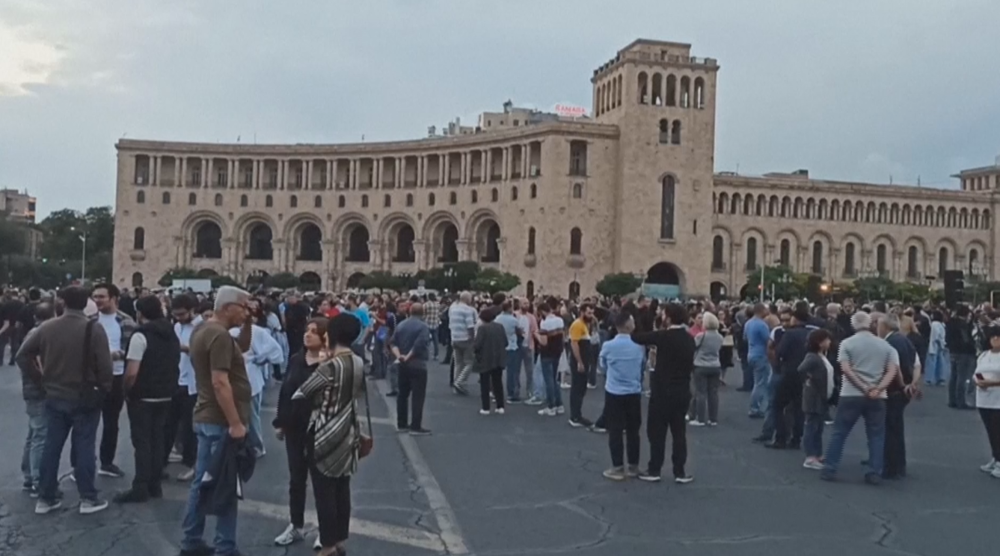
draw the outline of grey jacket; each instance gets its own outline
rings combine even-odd
[[[478,373],[488,372],[498,368],[502,368],[506,366],[508,340],[503,324],[493,322],[481,324],[476,331],[473,345],[474,355],[473,370]]]
[[[716,330],[708,330],[695,336],[695,344],[696,348],[694,358],[694,367],[722,368],[719,356],[723,341],[722,335]]]
[[[797,370],[803,375],[803,386],[802,409],[804,413],[826,414],[829,399],[827,395],[828,381],[828,373],[825,358],[818,353],[808,352]]]

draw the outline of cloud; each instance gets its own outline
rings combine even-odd
[[[0,21],[0,56],[0,96],[12,96],[29,94],[30,85],[47,83],[63,57],[59,49],[42,41],[24,37],[25,33],[17,28],[9,26]]]

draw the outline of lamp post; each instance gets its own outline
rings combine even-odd
[[[446,268],[444,273],[447,279],[448,289],[452,291],[454,290],[453,285],[453,279],[455,272],[453,267],[450,266]]]
[[[80,276],[81,285],[85,283],[86,262],[87,242],[87,235],[86,230],[79,230],[80,235],[78,236],[82,243],[81,275]],[[78,231],[75,227],[71,227],[71,231]]]

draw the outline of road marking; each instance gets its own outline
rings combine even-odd
[[[416,529],[378,522],[358,519],[351,517],[349,533],[386,542],[418,548],[438,553],[447,553],[447,548],[442,538],[437,535],[421,529]],[[252,500],[241,500],[239,504],[239,512],[250,512],[261,516],[288,521],[288,506]],[[313,510],[307,509],[304,514],[306,525],[315,527],[318,522],[317,513]],[[182,501],[187,500],[186,496],[173,495],[168,497],[173,500]]]
[[[431,472],[414,438],[408,435],[398,435],[397,438],[414,472],[417,484],[423,489],[440,531],[440,539],[449,554],[460,555],[469,554],[469,550],[463,537],[454,512],[447,500],[439,484]],[[390,398],[381,392],[380,384],[385,381],[380,380],[369,383],[375,385],[375,390],[385,401],[392,423],[396,422],[396,413],[395,398]]]

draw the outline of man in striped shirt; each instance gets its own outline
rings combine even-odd
[[[430,330],[430,340],[433,347],[433,355],[436,360],[439,355],[439,348],[437,336],[437,332],[440,321],[440,316],[441,308],[436,296],[433,292],[427,295],[427,300],[423,305],[424,314],[423,319]]]
[[[467,394],[464,384],[472,369],[474,359],[473,342],[478,315],[475,309],[471,306],[472,296],[470,292],[462,292],[457,300],[449,307],[449,327],[454,354],[453,362],[456,373],[452,386],[455,392],[463,395]]]

